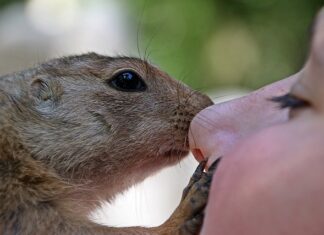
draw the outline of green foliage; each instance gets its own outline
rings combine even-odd
[[[126,7],[130,7],[134,17],[133,28],[138,31],[138,38],[134,40],[134,44],[139,43],[140,55],[148,59],[170,73],[174,77],[185,82],[195,88],[204,90],[216,88],[223,86],[242,86],[248,88],[256,88],[271,82],[285,77],[297,71],[301,66],[306,57],[311,23],[320,7],[324,4],[324,0],[297,0],[293,1],[283,0],[159,0],[115,0],[124,3]],[[0,9],[14,2],[25,2],[22,0],[0,0]],[[85,3],[92,0],[80,0]],[[103,4],[107,0],[102,0]]]
[[[323,4],[323,0],[303,0],[293,1],[271,0],[209,0],[199,1],[195,0],[133,1],[126,2],[133,6],[133,14],[138,17],[139,41],[142,54],[177,78],[198,89],[210,89],[222,86],[242,86],[250,88],[255,88],[287,76],[297,71],[302,64],[307,54],[308,41],[310,36],[309,30],[311,23],[317,12]]]
[[[0,0],[0,8],[5,7],[7,5],[12,4],[10,3],[20,2],[24,2],[24,0]]]

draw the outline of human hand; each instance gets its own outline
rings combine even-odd
[[[214,106],[201,112],[194,120],[191,127],[191,142],[192,149],[200,149],[204,156],[212,159],[222,155],[224,156],[214,177],[211,190],[202,234],[250,235],[295,234],[307,234],[316,235],[324,234],[324,206],[322,202],[324,197],[324,188],[322,180],[324,176],[324,65],[324,12],[322,11],[318,16],[309,57],[302,71],[287,80],[276,83],[240,99]],[[280,110],[275,108],[278,104],[269,104],[268,99],[286,92],[293,83],[290,97],[298,105],[290,109],[289,119],[287,111]],[[282,104],[293,105],[287,101],[282,99]]]

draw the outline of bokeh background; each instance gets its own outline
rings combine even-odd
[[[92,51],[108,55],[129,55],[144,58],[157,65],[175,78],[183,81],[196,89],[208,92],[217,100],[223,90],[251,90],[287,76],[297,71],[307,55],[307,45],[310,35],[310,25],[316,13],[324,3],[323,0],[202,0],[165,0],[161,1],[145,0],[0,0],[0,74],[5,74],[32,66],[50,58],[72,54],[78,54]],[[130,190],[112,204],[103,206],[102,210],[96,212],[91,216],[98,222],[120,226],[127,225],[157,225],[168,217],[180,199],[181,192],[196,164],[192,157],[176,166],[166,170]]]
[[[175,77],[184,81],[196,89],[209,90],[213,88],[230,87],[236,86],[253,89],[286,76],[296,71],[302,64],[306,55],[311,22],[315,14],[324,2],[323,0],[298,0],[294,1],[272,0],[168,0],[161,1],[135,0],[0,0],[0,73],[5,73],[33,65],[48,58],[74,53],[81,53],[91,51],[112,55],[132,55],[144,57],[155,63]]]

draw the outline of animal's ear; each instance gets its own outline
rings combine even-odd
[[[54,78],[43,76],[39,76],[41,77],[34,77],[32,81],[30,87],[30,92],[32,96],[38,104],[41,103],[56,103],[59,99],[62,93],[63,93],[63,89],[60,83]]]

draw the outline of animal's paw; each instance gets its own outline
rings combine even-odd
[[[219,162],[219,159],[213,163],[213,164],[208,170],[207,172],[204,172],[206,162],[201,162],[195,171],[189,182],[188,186],[184,189],[182,197],[180,204],[172,215],[166,223],[161,226],[165,232],[161,233],[162,234],[193,235],[198,235],[201,228],[204,216],[204,211],[207,201],[212,178],[214,172]]]

